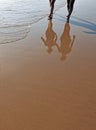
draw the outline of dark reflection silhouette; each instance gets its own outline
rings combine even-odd
[[[46,38],[45,40],[42,36],[41,38],[45,45],[46,46],[48,47],[48,51],[47,49],[48,53],[50,53],[52,52],[52,48],[53,46],[57,46],[56,40],[57,42],[57,36],[55,32],[54,33],[52,26],[53,28],[52,20],[49,20],[48,26],[46,31],[45,34]]]
[[[50,5],[51,9],[50,7],[50,13],[48,17],[49,20],[52,19],[53,16],[54,6],[56,0],[49,0]]]
[[[71,39],[70,32],[70,26],[68,22],[65,23],[64,30],[60,38],[60,44],[56,42],[57,40],[57,36],[55,32],[53,31],[52,26],[52,20],[49,20],[48,27],[45,33],[46,38],[45,40],[42,36],[41,38],[45,45],[46,46],[48,47],[48,53],[51,53],[52,51],[52,47],[55,46],[56,46],[56,47],[58,51],[61,55],[61,59],[60,57],[61,60],[65,60],[68,53],[70,53],[72,49],[73,44],[75,39],[75,35],[74,34],[72,38]]]
[[[68,13],[67,18],[67,22],[69,22],[70,17],[72,13],[75,0],[67,0],[67,7]]]
[[[61,60],[65,60],[68,53],[70,53],[72,49],[73,44],[75,39],[75,35],[73,35],[73,38],[71,38],[70,33],[70,27],[69,23],[66,22],[63,33],[62,34],[60,38],[60,47],[59,45],[57,46],[58,50],[61,54]]]

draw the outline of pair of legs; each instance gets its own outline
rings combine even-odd
[[[49,0],[51,9],[50,10],[49,19],[52,19],[54,9],[54,5],[56,0]]]
[[[67,21],[69,21],[69,19],[73,10],[73,8],[75,0],[67,0],[67,6],[68,12]]]
[[[67,7],[68,11],[67,22],[69,22],[69,19],[73,10],[73,8],[75,0],[67,0]],[[50,5],[51,9],[50,10],[49,19],[52,19],[54,9],[54,5],[56,0],[49,0]]]

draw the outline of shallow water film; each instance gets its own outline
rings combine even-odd
[[[53,20],[48,20],[48,16],[50,12],[50,6],[48,0],[0,0],[0,130],[96,130],[96,13],[96,0],[75,0],[73,11],[68,24],[66,16],[68,14],[66,1],[62,0],[56,0],[53,16]]]

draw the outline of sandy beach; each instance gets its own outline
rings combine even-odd
[[[48,16],[50,9],[49,2],[44,0],[23,0],[26,1],[22,3],[22,0],[9,0],[9,2],[5,0],[0,0],[0,130],[96,130],[96,13],[96,0],[84,0],[75,0],[74,7],[69,23],[66,23],[67,8],[66,7],[66,1],[63,0],[59,1],[56,2],[52,21],[48,20]],[[31,6],[33,7],[31,10]]]

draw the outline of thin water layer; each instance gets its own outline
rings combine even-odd
[[[43,18],[48,16],[49,10],[49,1],[41,0],[15,0],[6,0],[2,1],[0,0],[0,44],[2,44],[17,41],[25,38],[32,27],[32,23],[33,24],[37,22]],[[55,11],[61,8],[61,7],[65,5],[65,2],[62,0],[61,1],[57,1],[55,7]]]
[[[3,5],[0,9],[3,11],[2,7],[6,6],[7,7],[13,3],[15,10],[19,8],[19,14],[17,13],[16,19],[14,18],[16,15],[10,15],[10,17],[4,16],[2,12],[0,16],[7,17],[5,24],[1,19],[2,26],[1,28],[2,32],[0,35],[4,37],[0,37],[3,43],[10,43],[8,44],[0,44],[0,130],[96,130],[96,20],[95,18],[96,0],[90,0],[92,1],[84,0],[79,0],[75,1],[74,9],[71,16],[69,23],[66,23],[66,16],[67,12],[66,7],[58,8],[64,5],[59,3],[61,1],[57,1],[56,9],[60,8],[54,12],[53,20],[49,21],[47,17],[50,11],[49,3],[47,4],[43,4],[49,2],[40,0],[34,1],[34,5],[38,5],[35,9],[33,6],[35,13],[37,21],[35,24],[30,24],[32,19],[30,19],[34,17],[33,13],[29,13],[31,9],[31,5],[32,3],[27,0],[23,3],[15,4],[21,1],[11,1],[8,3],[8,1],[0,0],[0,3],[7,3]],[[41,15],[36,14],[37,9],[41,9],[41,5],[43,10],[47,10],[39,12],[45,17],[43,19]],[[29,9],[25,16],[23,8]],[[10,14],[12,10],[7,9],[6,13]],[[37,19],[42,18],[41,21]],[[27,4],[28,1],[31,4]],[[20,10],[21,7],[23,11]]]

